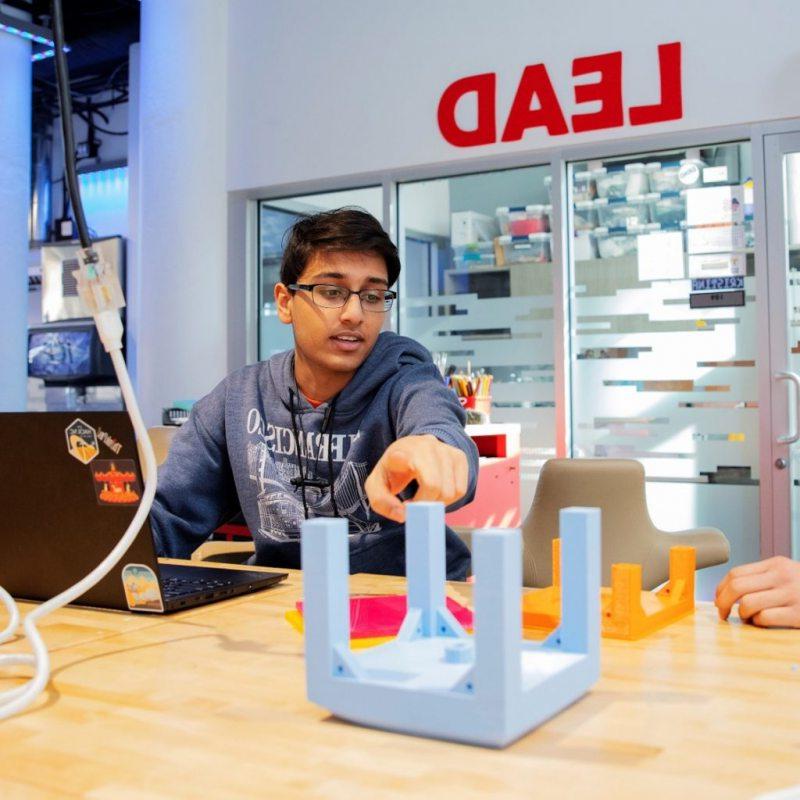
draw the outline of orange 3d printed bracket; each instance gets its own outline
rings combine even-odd
[[[602,636],[611,638],[635,640],[648,635],[694,611],[695,549],[689,546],[675,546],[670,549],[670,575],[668,583],[656,592],[642,592],[642,565],[621,563],[612,565],[611,587],[601,587]],[[561,612],[560,541],[556,537],[552,542],[552,562],[553,582],[551,586],[528,592],[522,600],[524,629],[550,630],[558,625]]]

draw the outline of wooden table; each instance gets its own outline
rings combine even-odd
[[[637,643],[603,640],[601,680],[584,699],[502,752],[406,736],[346,724],[306,701],[301,637],[283,619],[301,593],[301,574],[293,573],[288,581],[275,589],[164,617],[69,609],[58,611],[41,626],[53,659],[53,683],[31,712],[0,724],[0,798],[74,797],[127,799],[272,797],[349,798],[540,798],[742,798],[800,783],[800,631],[769,631],[717,620],[714,608],[704,604],[695,615]],[[352,578],[353,592],[403,592],[404,580],[363,575]],[[459,600],[470,602],[469,586],[454,583],[449,591]],[[18,681],[9,674],[0,674],[0,687],[7,688]]]

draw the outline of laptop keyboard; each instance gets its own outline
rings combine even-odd
[[[193,577],[180,577],[168,575],[162,575],[162,587],[164,595],[169,598],[204,591],[219,589],[234,585],[233,581],[229,579],[201,579]]]

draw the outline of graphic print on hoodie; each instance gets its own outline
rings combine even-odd
[[[463,429],[465,414],[452,392],[445,386],[426,349],[411,339],[384,331],[364,363],[337,397],[314,408],[297,389],[293,371],[293,350],[234,372],[194,406],[190,418],[175,436],[167,460],[159,472],[158,489],[151,519],[159,555],[187,557],[215,528],[241,509],[254,539],[256,551],[252,563],[296,568],[300,567],[299,531],[304,517],[333,516],[335,510],[349,521],[351,570],[403,575],[405,568],[403,527],[371,511],[363,486],[366,479],[387,447],[395,440],[410,435],[431,434],[466,453],[469,464],[469,487],[466,496],[449,508],[457,508],[473,499],[479,461],[475,446]],[[469,564],[469,551],[453,532],[446,531],[448,578],[464,578]],[[306,479],[317,479],[319,486],[297,486],[301,468]],[[328,488],[333,470],[333,498]]]
[[[293,479],[301,478],[299,458],[305,477],[329,479],[329,461],[335,465],[334,492],[338,515],[348,517],[351,535],[381,532],[381,518],[371,512],[364,485],[371,469],[367,461],[353,461],[349,454],[353,444],[359,437],[359,433],[347,434],[299,429],[297,439],[292,428],[283,428],[265,420],[259,409],[254,407],[249,410],[247,417],[247,454],[249,477],[258,487],[257,503],[260,523],[258,532],[261,536],[277,541],[300,537],[300,524],[305,518],[302,489],[295,487],[293,497],[285,490]],[[305,500],[309,517],[334,516],[333,498],[328,488],[305,486]],[[301,405],[297,392],[290,388],[293,395],[290,401],[290,414],[293,404]],[[294,417],[301,416],[298,408]]]

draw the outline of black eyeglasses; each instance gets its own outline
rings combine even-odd
[[[366,289],[359,291],[352,291],[345,287],[327,284],[290,284],[287,288],[293,291],[302,290],[310,292],[314,303],[318,306],[325,308],[342,308],[349,300],[351,295],[358,295],[363,310],[376,313],[384,313],[390,310],[394,300],[397,296],[396,292],[390,290]]]

